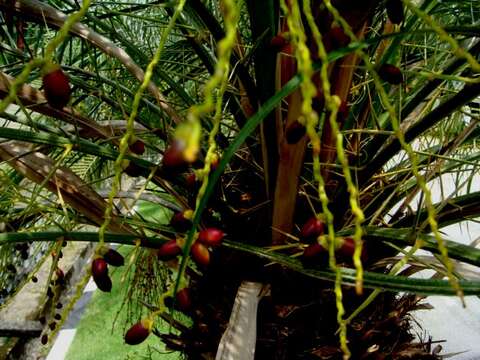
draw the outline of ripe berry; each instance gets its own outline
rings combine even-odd
[[[36,276],[32,276],[31,280],[32,280],[33,283],[37,283],[38,282],[38,278]]]
[[[322,254],[326,253],[327,251],[321,244],[317,243],[314,243],[310,245],[305,249],[303,254],[304,258],[309,259],[311,259],[317,257]]]
[[[192,226],[192,222],[191,220],[193,215],[193,211],[191,210],[186,210],[182,212],[178,212],[174,214],[170,221],[170,225],[177,231],[184,232],[188,230]]]
[[[324,222],[316,217],[312,217],[304,224],[301,230],[300,236],[303,241],[307,242],[311,242],[315,241],[318,237],[319,236],[323,234],[325,229],[325,225]]]
[[[98,289],[104,292],[110,292],[112,288],[112,282],[109,276],[107,276],[109,275],[101,277],[93,278],[96,284]]]
[[[402,83],[403,81],[403,76],[401,70],[397,67],[393,65],[389,64],[382,64],[378,71],[378,74],[382,80],[394,85],[398,85]]]
[[[157,253],[158,258],[161,260],[165,261],[170,260],[174,258],[179,255],[182,251],[182,250],[175,239],[174,239],[162,244]]]
[[[108,265],[106,261],[102,258],[96,258],[92,263],[92,274],[94,278],[99,277],[108,276]]]
[[[43,76],[43,85],[45,96],[47,100],[49,105],[57,109],[61,109],[67,105],[70,99],[71,91],[68,77],[59,66],[56,69],[50,72]]]
[[[136,140],[131,144],[129,146],[130,151],[138,155],[142,155],[145,151],[145,146],[144,142],[140,140]]]
[[[401,0],[387,0],[386,4],[386,8],[388,17],[392,23],[396,24],[400,24],[403,22],[404,18],[404,14],[403,5]]]
[[[48,342],[48,337],[45,333],[41,338],[41,343],[42,345],[46,345]]]
[[[126,333],[124,338],[126,343],[130,345],[136,345],[142,343],[149,335],[151,331],[153,324],[152,320],[148,319],[142,319],[141,321],[133,325]]]
[[[337,251],[339,255],[343,257],[348,259],[352,258],[354,253],[355,247],[355,242],[353,238],[351,237],[346,237],[341,240],[341,244],[339,247]],[[364,261],[366,260],[366,251],[365,247],[362,247],[361,260]]]
[[[202,230],[199,234],[198,241],[208,246],[216,246],[220,244],[224,236],[224,232],[216,228],[209,228]]]
[[[287,141],[288,144],[295,144],[299,142],[305,135],[306,131],[306,129],[304,125],[297,121],[295,121],[288,126],[285,132],[285,137]]]
[[[191,255],[193,260],[199,265],[203,267],[207,267],[210,261],[210,253],[207,247],[206,247],[199,242],[195,242],[192,246],[191,251]]]
[[[103,256],[103,258],[107,264],[118,267],[124,265],[124,258],[120,253],[113,249],[108,249]]]
[[[92,274],[94,281],[97,285],[98,289],[104,292],[110,292],[112,287],[112,283],[110,278],[108,275],[108,266],[105,260],[101,258],[96,258],[92,263]]]
[[[139,177],[143,175],[144,175],[144,169],[133,162],[127,159],[126,159],[122,162],[122,166],[124,173],[131,177]]]
[[[187,288],[183,288],[183,289],[178,292],[177,291],[176,300],[176,305],[178,309],[184,312],[186,312],[190,310],[192,306],[191,298],[189,289]]]
[[[57,320],[61,320],[61,315],[59,314],[55,314],[54,318]]]
[[[184,156],[183,152],[185,148],[184,143],[176,139],[165,151],[163,156],[162,163],[165,168],[178,171],[182,170],[187,164]]]

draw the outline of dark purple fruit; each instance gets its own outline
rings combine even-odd
[[[98,277],[93,277],[94,281],[96,284],[98,289],[104,292],[110,292],[112,288],[112,282],[109,276],[107,275],[108,276]]]
[[[164,130],[164,129],[159,128],[155,128],[151,130],[152,133],[159,137],[163,139],[166,135],[165,131]]]
[[[208,246],[218,246],[221,242],[222,241],[225,234],[223,231],[216,228],[206,228],[208,229],[201,230],[199,234],[198,241]]]
[[[300,236],[302,241],[307,242],[312,242],[317,240],[318,236],[319,236],[323,234],[325,229],[325,225],[324,222],[316,217],[312,217],[304,224],[301,230]]]
[[[138,155],[142,155],[145,151],[145,144],[140,140],[136,140],[136,141],[129,145],[129,147],[130,151]]]
[[[58,67],[57,69],[50,72],[43,76],[43,85],[45,96],[47,100],[49,105],[55,108],[60,109],[64,108],[68,103],[70,99],[71,91],[69,80],[68,76]]]
[[[57,320],[61,320],[61,314],[55,314],[54,318]]]
[[[206,267],[209,265],[210,261],[210,253],[207,247],[206,247],[202,244],[199,242],[195,242],[192,246],[191,250],[191,254],[192,258],[199,266]]]
[[[62,309],[63,306],[62,303],[61,304],[60,302],[56,304],[56,308],[58,309]]]
[[[46,320],[45,316],[43,316],[38,319],[41,324],[44,325],[45,325],[46,321]]]
[[[191,210],[187,210],[179,212],[178,212],[174,214],[170,221],[170,225],[177,231],[184,232],[190,229],[192,225],[192,221],[193,211]]]
[[[45,333],[44,335],[42,335],[41,339],[41,343],[42,345],[46,345],[48,342],[48,337]]]
[[[287,141],[288,144],[295,144],[299,142],[305,135],[306,133],[306,129],[304,125],[297,121],[292,122],[287,128],[285,133],[285,137]]]
[[[187,288],[183,288],[183,289],[178,292],[177,291],[176,300],[176,305],[180,311],[186,312],[190,310],[192,307],[192,303],[189,289]]]
[[[182,251],[182,250],[175,239],[174,239],[162,244],[157,253],[158,258],[161,260],[165,261],[170,260],[174,258],[179,255]]]
[[[33,283],[37,283],[38,282],[38,278],[36,276],[32,276],[31,280],[32,280]]]
[[[141,343],[149,336],[153,324],[152,320],[148,319],[144,319],[139,322],[133,325],[126,333],[124,338],[126,343],[130,345],[136,345]]]
[[[124,258],[120,253],[113,249],[108,249],[103,256],[103,258],[107,264],[117,267],[125,265],[124,264]]]
[[[129,161],[128,165],[124,168],[124,171],[128,176],[133,177],[139,177],[143,175],[144,173],[144,169],[133,162]]]
[[[403,75],[400,69],[397,67],[393,65],[389,64],[382,64],[378,71],[378,74],[382,80],[394,85],[398,85],[402,83],[403,81]]]
[[[57,325],[57,324],[56,322],[53,322],[49,323],[49,325],[50,330],[53,330],[51,331],[55,330],[55,329]]]
[[[390,21],[395,24],[400,24],[403,22],[404,18],[404,12],[403,5],[401,0],[387,0],[386,5],[387,15]]]

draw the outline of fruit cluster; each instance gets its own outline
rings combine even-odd
[[[109,248],[100,250],[103,254],[99,257],[93,260],[91,267],[91,271],[93,279],[99,289],[104,292],[110,292],[112,287],[112,282],[108,273],[108,265],[118,267],[124,265],[124,260],[123,256],[114,249]]]
[[[206,267],[210,262],[210,252],[209,247],[215,247],[221,244],[222,241],[225,234],[222,230],[212,227],[201,230],[198,234],[198,237],[191,247],[191,255],[193,260],[201,267]],[[167,261],[176,257],[182,253],[182,239],[172,239],[161,246],[158,250],[157,255],[160,260]],[[186,211],[174,214],[170,223],[177,231],[186,231],[189,227],[191,225],[189,217],[191,213],[191,209]]]
[[[325,261],[328,257],[328,253],[326,237],[324,234],[326,225],[320,217],[312,217],[302,226],[300,234],[300,240],[305,243],[310,244],[304,249],[303,256],[304,260],[308,262],[316,261],[323,258]],[[353,256],[355,248],[355,240],[351,237],[337,237],[335,240],[335,245],[336,253],[342,261],[349,261]],[[361,257],[363,262],[366,260],[366,251],[363,247]]]

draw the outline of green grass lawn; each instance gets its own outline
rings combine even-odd
[[[124,290],[127,284],[121,282],[124,267],[111,270],[113,286],[110,294],[96,290],[79,324],[72,344],[66,356],[66,360],[91,360],[95,359],[110,360],[135,359],[150,359],[175,360],[180,358],[179,352],[167,352],[159,338],[152,334],[142,344],[135,346],[125,345],[124,340],[123,325],[127,317],[123,312],[117,319],[115,328],[112,333],[112,326],[116,315],[121,306],[124,294]],[[147,213],[160,215],[164,212],[156,212],[151,205],[144,207]],[[124,246],[119,251],[125,255],[129,253],[129,247]]]

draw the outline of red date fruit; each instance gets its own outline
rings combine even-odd
[[[378,71],[378,74],[382,80],[394,85],[398,85],[402,83],[403,81],[403,75],[400,69],[397,67],[393,65],[389,64],[382,64]]]
[[[326,253],[327,251],[321,244],[317,243],[314,243],[310,245],[305,249],[303,254],[304,258],[308,259],[312,259],[319,256],[320,255]]]
[[[210,253],[207,247],[206,247],[202,244],[199,242],[195,242],[192,246],[191,251],[191,255],[193,260],[199,265],[203,267],[207,267],[209,265],[210,259]]]
[[[55,108],[60,109],[64,108],[68,103],[70,99],[71,91],[69,79],[67,75],[63,71],[59,66],[55,70],[51,71],[43,76],[43,85],[45,96],[49,105]]]
[[[162,244],[157,253],[158,258],[161,260],[165,261],[170,260],[174,258],[179,255],[182,251],[182,250],[175,239],[174,239]]]
[[[138,155],[142,155],[145,151],[145,146],[144,142],[140,140],[136,140],[136,141],[129,145],[129,147],[130,151]]]
[[[176,305],[180,311],[186,312],[190,310],[192,307],[192,303],[189,289],[188,288],[184,288],[177,292],[176,299]]]
[[[175,140],[165,151],[163,156],[162,163],[164,168],[179,171],[183,169],[187,164],[183,153],[185,148],[184,144],[180,140]]]
[[[209,228],[202,230],[199,234],[198,241],[208,246],[218,246],[221,242],[222,241],[225,234],[224,232],[216,228]]]
[[[102,258],[96,258],[92,263],[92,273],[93,277],[99,277],[108,276],[108,265],[106,261]]]
[[[324,222],[316,217],[312,217],[304,224],[301,230],[300,236],[303,241],[307,242],[311,242],[316,241],[317,238],[324,233],[325,227],[325,226]]]
[[[142,343],[149,335],[151,331],[153,325],[152,320],[148,319],[143,319],[132,326],[126,333],[124,339],[126,344],[132,345],[136,345]]]

